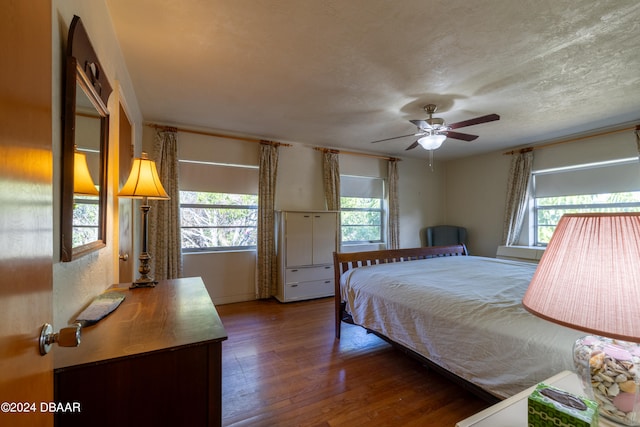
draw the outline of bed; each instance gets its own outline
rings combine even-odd
[[[573,369],[572,343],[584,333],[551,323],[530,314],[522,307],[521,300],[535,270],[536,264],[469,255],[463,245],[449,246],[334,254],[335,282],[335,318],[336,338],[340,338],[341,322],[349,321],[381,336],[397,346],[457,380],[463,385],[490,401],[504,399],[563,370]]]

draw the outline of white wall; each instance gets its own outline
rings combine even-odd
[[[400,248],[406,248],[423,246],[425,243],[423,234],[426,227],[444,223],[446,194],[445,189],[446,167],[436,162],[432,171],[427,160],[409,159],[404,159],[399,164],[400,236]]]
[[[53,85],[52,96],[53,183],[60,183],[62,141],[61,130],[63,74],[68,30],[74,14],[80,17],[114,91],[108,102],[108,109],[111,114],[110,123],[108,187],[107,226],[107,247],[73,261],[64,263],[59,262],[60,256],[60,187],[54,184],[54,225],[53,304],[54,314],[53,323],[55,331],[73,321],[78,313],[96,296],[117,281],[117,254],[118,222],[113,220],[118,215],[114,203],[117,187],[117,163],[118,107],[121,102],[124,106],[137,134],[140,135],[142,119],[121,52],[109,16],[109,12],[103,0],[94,0],[89,2],[82,0],[53,0],[52,5],[52,71]]]
[[[500,153],[493,153],[484,155],[447,162],[446,167],[445,192],[445,224],[467,227],[468,237],[468,248],[471,254],[483,256],[495,256],[497,248],[502,237],[502,226],[508,175],[511,158]]]

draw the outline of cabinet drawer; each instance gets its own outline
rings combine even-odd
[[[327,279],[333,279],[333,265],[324,265],[322,266],[291,268],[287,268],[285,271],[285,283],[301,282],[314,280]]]
[[[334,279],[327,279],[325,280],[320,280],[296,283],[291,283],[285,284],[284,295],[286,301],[298,300],[330,296],[334,294]]]

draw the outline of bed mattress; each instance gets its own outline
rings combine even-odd
[[[527,312],[520,302],[536,268],[536,264],[482,257],[467,256],[463,257],[446,257],[362,267],[346,271],[341,278],[342,298],[355,323],[379,333],[427,358],[451,372],[500,398],[507,398],[563,370],[573,370],[572,344],[585,333],[548,322]]]

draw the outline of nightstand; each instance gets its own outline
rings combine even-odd
[[[516,427],[520,426],[527,427],[527,422],[528,396],[534,391],[536,386],[533,386],[478,413],[468,418],[457,423],[455,427]],[[582,388],[581,381],[575,373],[568,371],[564,371],[556,375],[543,381],[545,383],[574,394],[584,395]],[[602,427],[614,427],[616,426],[600,416],[598,424]]]

